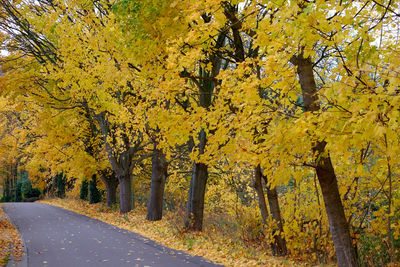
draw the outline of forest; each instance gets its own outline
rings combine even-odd
[[[44,196],[88,199],[88,190],[91,203],[102,201],[109,207],[118,209],[121,215],[145,206],[147,221],[170,220],[175,217],[182,233],[198,233],[209,229],[226,233],[250,251],[257,250],[265,254],[313,264],[333,263],[339,266],[396,266],[400,261],[400,48],[400,0],[231,0],[0,0],[0,7],[0,185],[4,201],[35,200]]]

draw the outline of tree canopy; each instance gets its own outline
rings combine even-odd
[[[12,166],[26,170],[44,188],[50,177],[63,172],[70,178],[83,180],[97,174],[106,186],[109,205],[116,201],[115,192],[119,184],[120,212],[125,213],[134,208],[134,193],[141,188],[150,194],[148,201],[148,220],[160,220],[166,198],[173,197],[186,206],[185,227],[190,230],[202,230],[204,212],[230,213],[232,203],[238,203],[263,225],[262,233],[273,254],[297,256],[305,254],[314,262],[336,259],[339,266],[355,266],[369,264],[398,263],[400,247],[400,196],[399,183],[400,127],[399,2],[388,0],[366,1],[294,0],[261,1],[101,0],[5,0],[0,3],[0,27],[2,55],[1,63],[3,75],[0,79],[0,112],[2,126],[0,136],[0,161],[4,182],[10,177]]]

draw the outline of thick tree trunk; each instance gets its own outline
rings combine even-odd
[[[106,197],[106,204],[109,208],[110,207],[115,204],[117,200],[116,195],[116,193],[118,185],[118,181],[117,180],[115,181],[109,181],[106,185],[107,194]]]
[[[185,221],[185,225],[188,229],[196,231],[201,231],[203,223],[204,201],[205,192],[208,175],[208,165],[201,163],[194,163],[194,167],[191,180],[188,199],[187,207],[187,211]]]
[[[208,176],[208,166],[203,163],[196,163],[196,161],[193,165],[193,169],[189,192],[187,205],[187,209],[185,221],[185,225],[189,230],[200,231],[202,230],[203,220],[204,204],[204,200],[206,187]],[[199,135],[199,155],[203,154],[206,143],[206,135],[203,129]]]
[[[194,161],[192,176],[188,196],[187,209],[185,221],[185,225],[189,230],[202,231],[204,207],[204,200],[208,175],[208,165]],[[212,70],[210,71],[202,67],[199,68],[199,76],[202,77],[198,80],[199,94],[199,102],[200,106],[207,109],[211,106],[214,89],[215,85],[213,79],[209,79],[217,76],[220,70],[222,60],[214,53],[211,53],[208,62],[212,64]],[[200,155],[204,154],[207,138],[204,129],[200,129],[199,138],[198,151]],[[215,44],[215,49],[222,47],[224,43],[226,33],[220,33]],[[206,24],[212,20],[206,16],[202,16]]]
[[[140,146],[142,140],[140,137],[135,143],[133,147],[129,142],[129,138],[122,132],[124,143],[124,149],[121,151],[115,151],[115,147],[112,147],[109,141],[109,131],[110,131],[109,124],[105,116],[105,111],[95,116],[98,122],[103,136],[104,143],[109,161],[112,168],[116,175],[117,175],[120,187],[120,213],[126,213],[133,209],[134,205],[133,186],[132,180],[133,158],[134,154],[136,153]]]
[[[131,177],[130,173],[126,174],[122,174],[118,175],[118,178],[120,186],[120,212],[121,214],[126,213],[132,210],[132,196]]]
[[[281,215],[278,197],[276,187],[271,188],[268,184],[267,177],[263,175],[267,190],[267,196],[270,209],[270,212],[272,216],[272,218],[277,225],[278,229],[282,234],[283,232],[283,220]],[[275,242],[273,247],[273,251],[274,255],[281,256],[287,255],[288,253],[287,247],[286,245],[286,241],[280,234],[274,236]]]
[[[318,158],[316,169],[317,176],[320,184],[323,197],[332,235],[333,240],[335,247],[338,265],[340,266],[358,266],[358,263],[355,251],[350,235],[349,226],[344,211],[340,196],[336,177],[329,154],[326,156],[325,148],[326,144],[325,142],[318,142],[314,149]]]
[[[117,203],[117,188],[119,183],[117,178],[114,173],[113,173],[104,180],[102,180],[107,182],[105,182],[106,188],[106,205],[109,207]]]
[[[164,189],[167,176],[168,163],[165,154],[159,149],[156,148],[157,144],[154,144],[154,147],[152,159],[152,165],[151,184],[147,215],[146,219],[150,221],[155,221],[163,219],[162,218]]]
[[[325,150],[326,142],[319,141],[313,144],[313,149],[316,159],[316,172],[321,188],[331,232],[336,252],[337,262],[340,267],[345,266],[359,266],[350,235],[349,226],[346,219],[340,196],[336,177],[329,154]],[[316,86],[313,72],[312,61],[308,58],[304,58],[302,54],[292,58],[292,63],[298,66],[297,72],[299,77],[303,98],[305,110],[312,112],[320,109],[318,102]]]
[[[264,193],[262,185],[262,181],[261,176],[262,178],[262,173],[260,165],[259,164],[256,168],[255,166],[255,174],[254,187],[258,197],[258,201],[259,207],[264,224],[267,223],[268,215],[269,217]]]
[[[100,172],[101,176],[100,174],[101,179],[105,185],[106,187],[106,195],[107,193],[106,199],[106,203],[108,207],[110,207],[114,204],[116,203],[116,192],[118,185],[118,180],[114,172],[110,169],[107,169]]]

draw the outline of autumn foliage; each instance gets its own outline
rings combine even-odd
[[[0,266],[7,266],[8,261],[11,259],[15,262],[17,261],[21,261],[23,256],[22,241],[19,233],[15,226],[11,223],[9,219],[4,213],[0,205],[0,229],[1,233],[0,238]]]
[[[265,1],[95,0],[5,0],[0,3],[0,38],[2,45],[0,89],[0,112],[2,126],[0,130],[0,161],[4,186],[21,170],[28,171],[30,179],[49,193],[55,176],[63,172],[78,198],[80,182],[96,174],[101,182],[110,208],[118,202],[120,213],[124,214],[139,206],[147,206],[147,220],[160,220],[166,209],[182,215],[181,230],[189,232],[217,226],[216,231],[232,231],[249,251],[262,249],[265,253],[314,263],[337,262],[339,266],[398,264],[400,252],[399,107],[399,2],[387,0],[373,1],[284,1]]]

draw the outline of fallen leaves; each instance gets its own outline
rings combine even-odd
[[[22,241],[17,229],[11,223],[4,213],[0,204],[0,262],[0,266],[5,266],[12,255],[14,261],[21,261],[23,253],[22,250]]]
[[[218,232],[211,229],[206,229],[201,233],[196,232],[192,233],[189,232],[178,235],[171,227],[171,221],[173,216],[177,216],[172,212],[166,212],[163,220],[155,222],[150,222],[145,220],[146,214],[146,208],[138,205],[134,210],[121,216],[118,211],[112,211],[111,209],[104,207],[100,209],[104,204],[100,203],[94,204],[89,204],[88,202],[74,199],[46,199],[39,202],[41,202],[57,206],[100,220],[118,227],[138,233],[146,237],[144,243],[149,238],[154,240],[165,246],[175,249],[185,251],[195,256],[201,256],[218,263],[228,266],[300,266],[289,259],[274,257],[266,254],[264,249],[262,248],[249,254],[247,249]],[[175,258],[177,252],[170,251],[169,254]],[[141,261],[141,258],[136,258],[135,261]],[[188,240],[194,240],[188,245]],[[135,251],[129,251],[129,255]]]

